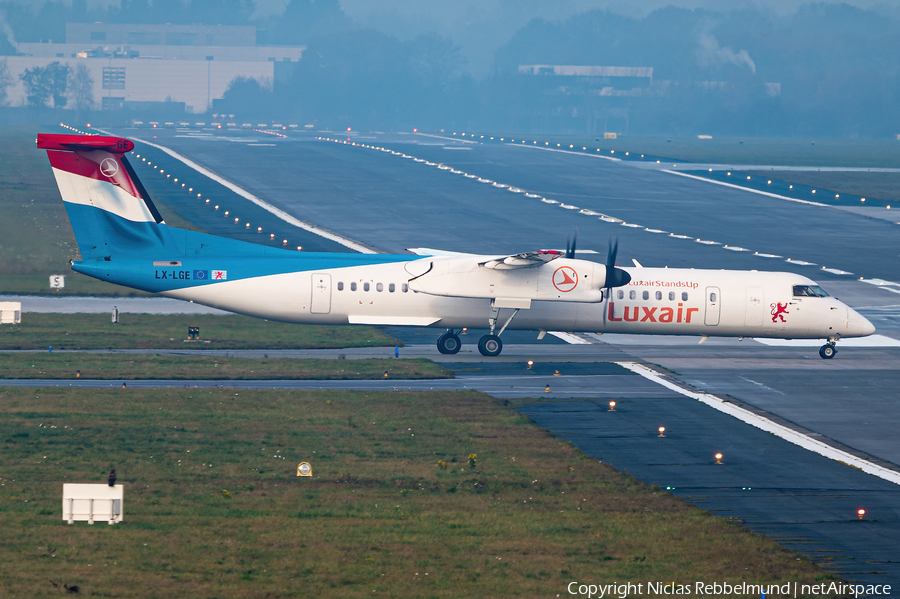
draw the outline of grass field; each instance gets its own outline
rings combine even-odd
[[[0,389],[0,442],[3,446],[0,512],[6,534],[0,546],[0,588],[5,596],[42,597],[60,593],[51,583],[77,585],[84,595],[108,597],[460,597],[565,596],[568,582],[718,581],[768,583],[830,578],[811,563],[737,525],[687,505],[590,458],[566,442],[558,441],[499,400],[474,392],[305,392],[210,390],[54,389]],[[124,522],[113,527],[61,521],[62,482],[103,482],[113,466],[125,487]],[[313,478],[295,476],[299,461],[312,463]]]
[[[161,379],[245,380],[250,379],[315,379],[341,380],[376,379],[391,378],[403,379],[452,378],[452,372],[426,359],[368,359],[346,360],[320,359],[236,358],[187,355],[97,354],[80,352],[74,353],[0,353],[0,379],[72,379],[79,373],[80,378],[114,380]]]
[[[120,314],[118,324],[112,324],[110,314],[57,314],[26,313],[21,324],[0,326],[0,350],[97,349],[295,349],[318,348],[375,347],[402,345],[395,339],[372,327],[305,325],[279,323],[238,315],[180,315]],[[201,337],[210,343],[186,343],[188,326],[200,326]]]
[[[532,141],[549,142],[552,149],[559,142],[560,149],[569,150],[570,143],[579,152],[584,146],[594,154],[599,147],[602,155],[611,156],[610,151],[615,151],[616,158],[627,152],[635,159],[635,154],[702,163],[753,165],[812,166],[882,168],[900,167],[900,141],[893,139],[818,139],[731,137],[704,139],[688,137],[622,136],[617,139],[607,139],[583,135],[562,136],[530,134],[520,137],[516,134],[503,134],[507,139],[526,140],[526,144],[534,145]]]

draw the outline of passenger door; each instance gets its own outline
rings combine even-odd
[[[313,314],[326,314],[330,312],[332,290],[331,289],[331,275],[324,273],[313,273],[311,283],[311,303],[310,312]]]
[[[766,308],[764,298],[764,289],[757,287],[748,287],[745,291],[746,296],[745,311],[745,326],[762,326]]]

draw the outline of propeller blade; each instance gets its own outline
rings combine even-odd
[[[570,253],[571,252],[569,256],[566,257],[574,259],[576,256],[576,251],[577,237],[578,231],[576,226],[575,234],[574,232]]]
[[[617,254],[618,246],[618,236],[613,243],[612,239],[610,242],[607,261],[607,269],[611,269],[615,267],[615,263]]]
[[[567,234],[566,245],[565,258],[567,259],[571,258],[570,239],[568,235]]]

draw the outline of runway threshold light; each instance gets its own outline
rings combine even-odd
[[[717,465],[718,464],[722,464],[723,454],[721,453],[716,453],[714,457],[715,457]]]
[[[861,521],[863,519],[866,513],[866,510],[862,508],[861,508],[857,510],[857,513],[858,517]]]
[[[658,435],[660,438],[665,437],[665,430],[666,430],[664,426],[660,426],[658,429],[659,435]]]

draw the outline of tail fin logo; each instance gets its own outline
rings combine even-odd
[[[104,158],[100,164],[100,172],[108,178],[112,178],[117,174],[119,169],[118,164],[114,159],[110,158]]]

